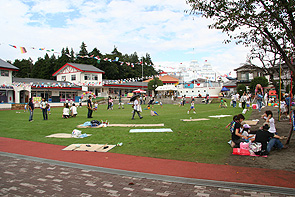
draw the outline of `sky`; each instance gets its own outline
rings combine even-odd
[[[189,65],[190,60],[197,60],[201,67],[206,61],[211,64],[214,70],[222,74],[231,72],[245,62],[250,49],[234,43],[228,44],[222,43],[228,37],[219,30],[209,29],[208,25],[212,23],[210,19],[186,14],[185,10],[191,9],[184,0],[0,0],[0,58],[4,60],[26,59],[31,58],[36,61],[38,57],[44,57],[46,50],[37,50],[41,48],[54,51],[48,52],[49,56],[55,52],[60,52],[62,48],[68,47],[78,53],[83,41],[86,45],[89,53],[96,47],[103,54],[111,53],[115,46],[122,54],[132,54],[136,51],[139,57],[149,53],[154,64],[159,65],[164,69],[169,68],[176,68],[181,65]],[[28,53],[21,53],[20,47],[25,47]]]

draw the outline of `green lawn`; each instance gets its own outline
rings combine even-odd
[[[197,113],[186,114],[189,108],[189,103],[182,107],[175,105],[163,105],[163,109],[158,105],[154,105],[154,110],[161,116],[150,116],[150,110],[143,110],[142,115],[144,118],[140,120],[136,114],[135,120],[131,120],[131,113],[132,109],[130,105],[125,105],[125,109],[118,109],[114,105],[114,110],[108,111],[106,105],[100,105],[97,112],[93,113],[93,119],[100,120],[107,120],[112,124],[125,124],[138,123],[151,124],[164,123],[164,128],[171,128],[174,133],[128,133],[131,128],[125,127],[111,127],[95,129],[90,128],[84,129],[78,129],[83,133],[92,134],[92,136],[82,139],[68,139],[46,138],[45,136],[56,133],[71,133],[76,126],[87,121],[87,111],[86,107],[78,108],[78,115],[76,118],[62,119],[62,108],[51,108],[52,112],[48,121],[44,121],[42,117],[42,113],[40,109],[34,109],[34,122],[29,122],[29,112],[24,113],[23,110],[18,110],[0,111],[0,136],[4,137],[20,139],[67,146],[74,143],[80,143],[115,144],[122,142],[123,146],[114,148],[110,152],[158,158],[170,159],[188,161],[206,163],[222,164],[230,154],[232,150],[227,143],[230,138],[229,130],[224,128],[232,119],[232,117],[216,118],[209,118],[210,120],[204,121],[188,122],[180,121],[180,119],[199,118],[206,118],[213,115],[234,115],[242,112],[241,108],[219,108],[219,104],[212,104],[208,105],[202,104],[195,105]],[[251,114],[248,112],[245,117],[248,118]]]

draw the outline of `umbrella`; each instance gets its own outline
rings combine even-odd
[[[147,92],[141,89],[136,89],[138,90],[134,90],[133,93],[145,93]]]
[[[131,101],[135,101],[139,96],[140,95],[135,95],[131,97],[130,100]]]
[[[228,88],[224,87],[220,90],[223,91],[230,91]]]

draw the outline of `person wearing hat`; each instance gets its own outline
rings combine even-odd
[[[93,110],[92,105],[92,98],[91,100],[92,96],[90,94],[88,97],[89,99],[87,101],[87,105],[88,111],[87,118],[93,118],[92,115]]]
[[[250,134],[250,130],[251,126],[249,124],[245,124],[242,126],[243,130],[242,135],[247,137],[249,138],[244,141],[249,142],[249,140],[250,140],[255,136],[253,135],[248,135]]]

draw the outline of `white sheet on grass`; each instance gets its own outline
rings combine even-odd
[[[136,133],[140,132],[138,133],[147,132],[174,132],[169,128],[163,128],[159,129],[132,129],[128,132],[132,133]]]
[[[231,116],[233,115],[216,115],[214,116],[210,116],[208,117],[214,118],[218,118]]]

